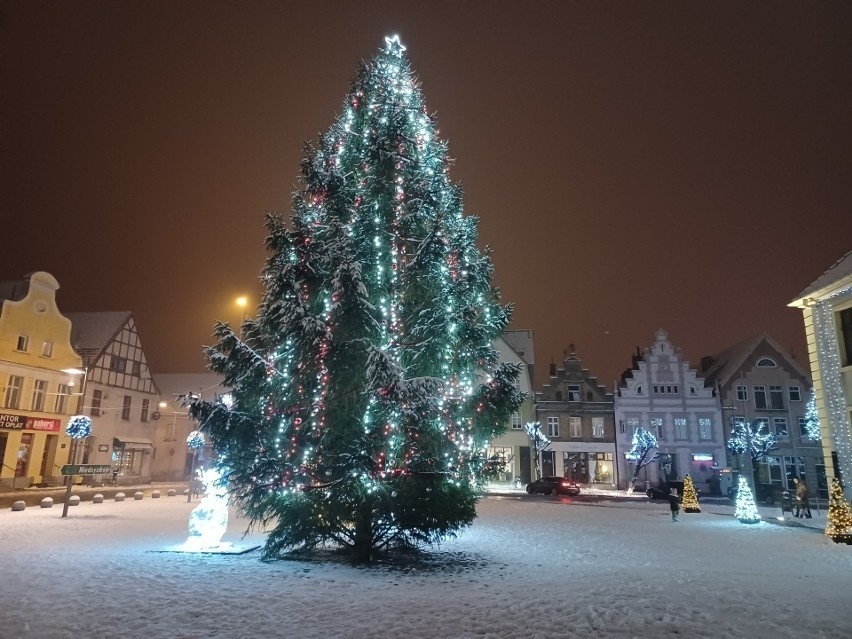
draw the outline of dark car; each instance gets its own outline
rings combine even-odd
[[[684,482],[681,480],[673,480],[656,487],[651,487],[646,490],[646,493],[649,499],[654,499],[667,500],[669,496],[671,489],[676,489],[679,496],[683,496],[683,490]],[[700,491],[696,489],[696,493],[700,495]]]
[[[531,494],[539,493],[555,495],[560,494],[576,496],[580,494],[580,489],[574,481],[565,478],[554,476],[545,476],[526,485],[526,493]]]

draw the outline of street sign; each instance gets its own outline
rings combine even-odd
[[[112,472],[112,468],[110,465],[96,464],[76,464],[72,465],[68,464],[61,467],[61,475],[65,476],[70,475],[84,475],[82,476],[108,474]]]

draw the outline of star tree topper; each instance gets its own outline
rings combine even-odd
[[[398,35],[394,35],[391,37],[385,37],[386,45],[386,51],[391,54],[397,57],[402,57],[402,52],[406,50],[406,47],[401,43]]]

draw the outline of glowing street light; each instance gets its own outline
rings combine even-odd
[[[235,302],[237,306],[241,308],[241,317],[240,326],[245,320],[246,314],[245,316],[246,309],[248,302],[247,296],[241,296],[236,298]]]

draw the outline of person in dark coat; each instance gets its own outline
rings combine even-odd
[[[809,505],[809,500],[807,490],[807,485],[804,479],[799,479],[796,488],[796,511],[795,516],[799,518],[803,517],[812,518],[812,516]]]
[[[672,518],[672,522],[677,522],[680,509],[680,498],[678,495],[676,488],[672,488],[668,497],[671,513]]]

